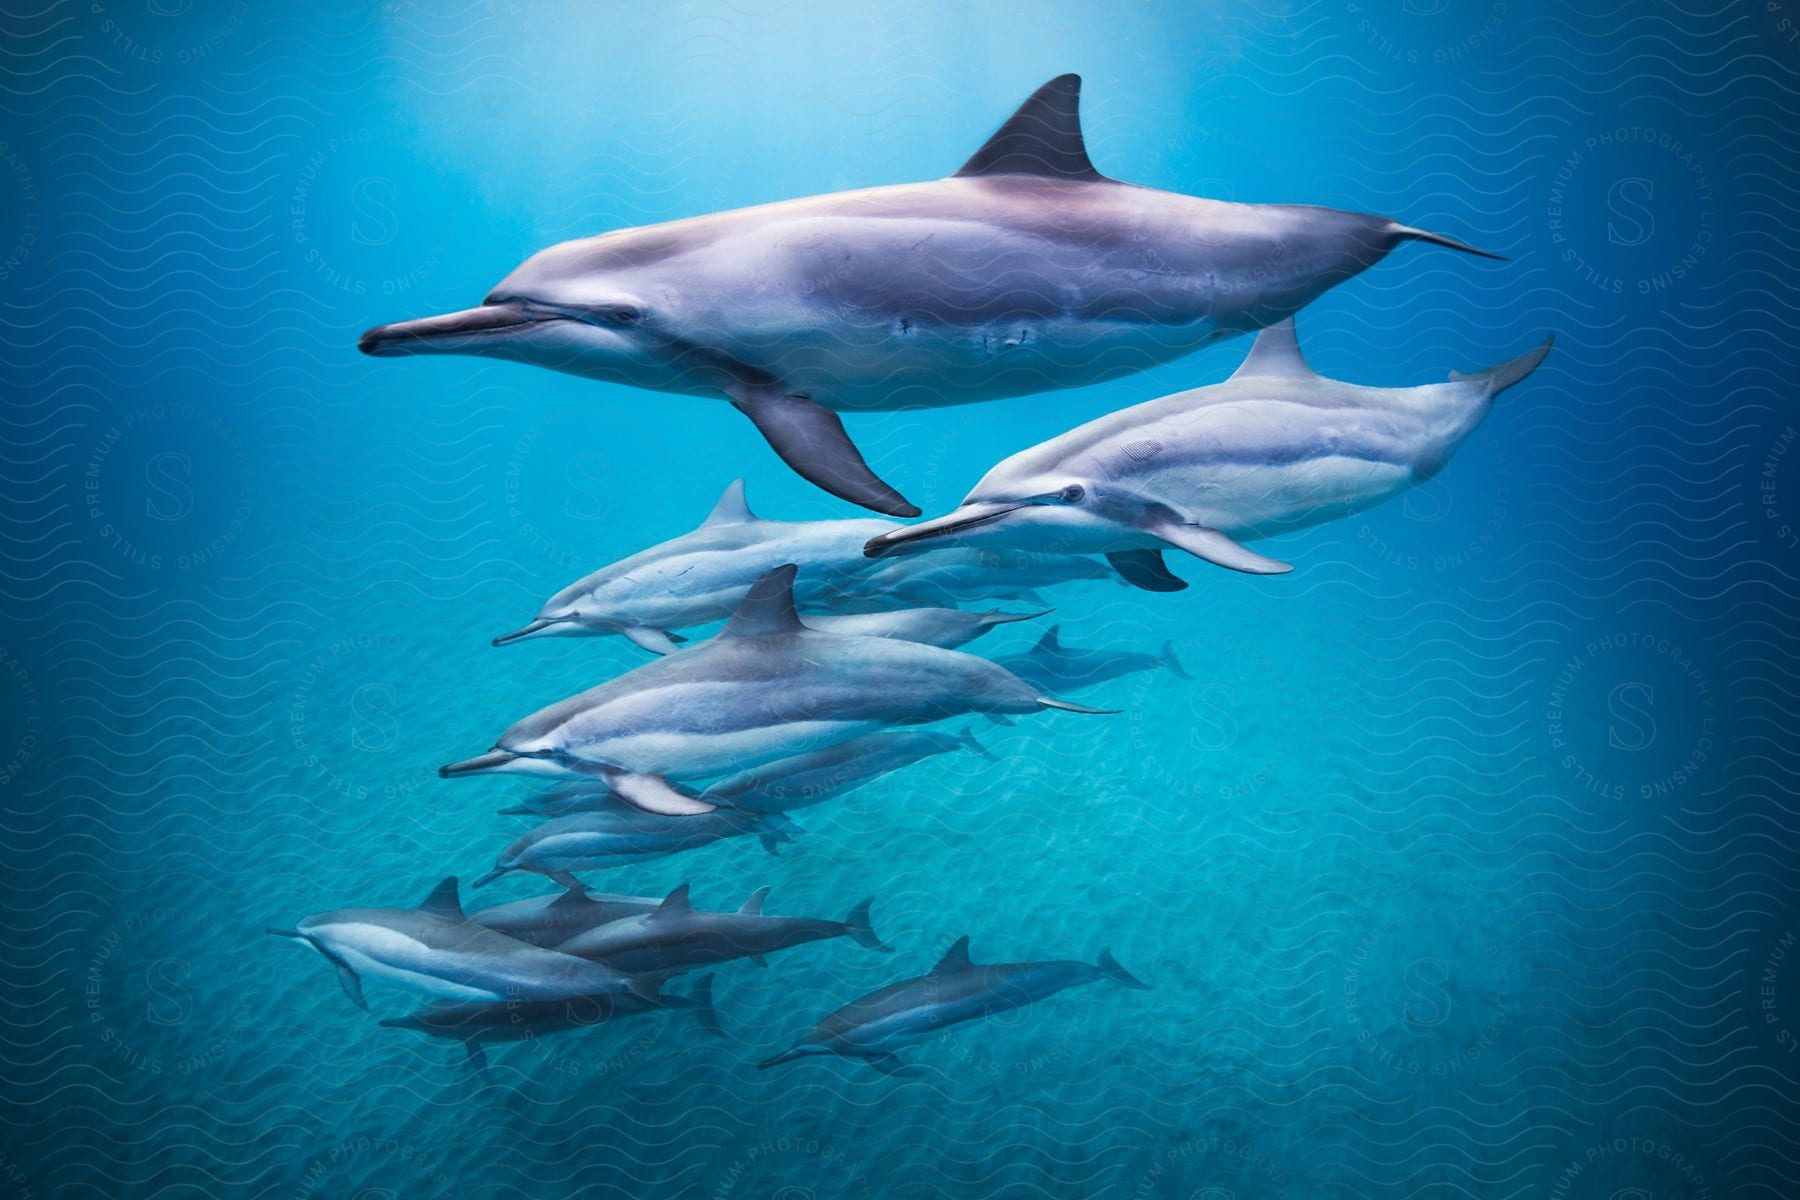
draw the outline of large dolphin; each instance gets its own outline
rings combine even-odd
[[[761,964],[767,954],[815,941],[848,936],[865,948],[885,953],[892,951],[875,933],[870,920],[871,899],[862,902],[842,921],[766,916],[761,910],[769,888],[758,889],[737,912],[703,912],[691,907],[688,884],[682,884],[654,912],[598,926],[558,946],[559,951],[603,962],[616,970],[637,974],[666,975],[745,957]]]
[[[1072,987],[1107,979],[1129,988],[1144,989],[1148,986],[1129,973],[1104,949],[1096,966],[1072,960],[975,965],[968,956],[968,937],[959,938],[927,975],[905,980],[859,998],[821,1020],[791,1048],[758,1064],[761,1069],[815,1055],[838,1055],[862,1059],[887,1074],[904,1074],[917,1070],[902,1063],[895,1053],[952,1025],[1020,1008]]]
[[[1051,626],[1030,650],[996,657],[995,661],[1023,679],[1048,690],[1064,690],[1090,687],[1130,674],[1153,670],[1165,670],[1181,679],[1192,678],[1177,658],[1171,643],[1165,642],[1159,654],[1082,648],[1066,645],[1060,639],[1060,626]]]
[[[514,723],[485,754],[439,769],[447,777],[496,772],[599,778],[630,804],[668,814],[700,813],[714,807],[673,786],[670,779],[705,779],[748,768],[897,725],[920,723],[971,713],[1008,714],[1054,709],[1090,713],[1102,711],[1041,695],[1002,668],[968,653],[884,638],[842,636],[805,628],[793,606],[793,564],[772,570],[754,585],[721,633],[702,644],[646,663],[621,676]]]
[[[953,563],[920,560],[889,564],[872,563],[862,552],[867,540],[903,527],[893,522],[865,518],[792,522],[763,519],[749,508],[742,479],[731,482],[699,527],[594,571],[550,596],[529,624],[494,639],[496,647],[539,637],[623,636],[659,655],[678,648],[678,631],[728,618],[759,577],[787,562],[801,565],[794,584],[796,605],[805,615],[891,609],[908,603],[929,604],[1013,596],[1053,582],[1105,573],[1097,561],[1013,554],[991,559],[970,552]]]
[[[1097,173],[1086,152],[1078,114],[1080,77],[1069,73],[1041,86],[953,176],[942,180],[824,195],[616,232],[552,246],[523,262],[474,309],[370,328],[359,345],[371,355],[446,353],[496,357],[666,392],[726,398],[751,419],[788,466],[823,489],[881,513],[913,517],[919,511],[871,471],[845,432],[837,412],[900,409],[981,401],[1086,384],[1135,372],[1291,315],[1326,290],[1372,266],[1405,241],[1422,241],[1483,255],[1463,243],[1380,217],[1307,206],[1230,204],[1116,182]]]
[[[1390,390],[1322,378],[1303,359],[1291,318],[1262,331],[1243,365],[1229,380],[1120,410],[1012,456],[988,472],[953,513],[872,538],[865,553],[878,556],[945,545],[962,547],[987,544],[1105,555],[1128,581],[1152,591],[1175,591],[1187,586],[1164,567],[1161,551],[1176,548],[1221,566],[1254,574],[1286,573],[1292,566],[1247,549],[1240,542],[1312,526],[1368,508],[1436,475],[1489,411],[1494,397],[1530,374],[1549,352],[1551,341],[1510,362],[1473,374],[1452,373],[1448,383]]]
[[[455,876],[441,881],[419,907],[346,909],[308,916],[290,930],[270,929],[271,934],[305,941],[332,963],[347,997],[366,1010],[360,977],[370,975],[444,999],[462,1001],[555,1000],[629,991],[649,1001],[657,998],[656,980],[640,980],[577,957],[533,946],[468,920],[460,907]]]
[[[412,1030],[436,1038],[463,1043],[468,1059],[486,1081],[490,1082],[485,1046],[492,1043],[536,1040],[544,1035],[588,1028],[623,1018],[655,1011],[691,1010],[703,1030],[717,1037],[726,1036],[713,1004],[713,975],[699,976],[687,997],[663,993],[655,1002],[629,994],[586,996],[558,1000],[482,1002],[435,1000],[404,1017],[380,1020],[380,1026]]]
[[[578,885],[559,892],[493,906],[467,914],[469,920],[510,937],[541,947],[550,948],[597,925],[654,910],[661,902],[660,898],[627,896],[594,892]]]
[[[703,811],[679,815],[651,812],[613,796],[593,808],[556,817],[520,835],[498,856],[495,867],[472,885],[478,888],[513,872],[536,872],[567,888],[581,887],[573,873],[649,861],[748,834],[758,836],[771,855],[792,836],[792,824],[781,817],[696,804]]]

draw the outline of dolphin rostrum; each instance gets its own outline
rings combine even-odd
[[[656,911],[597,927],[558,946],[559,951],[606,963],[611,968],[633,974],[667,975],[744,957],[761,964],[767,954],[819,940],[847,936],[866,948],[885,953],[892,951],[875,933],[870,920],[871,899],[861,902],[842,922],[810,918],[768,917],[761,910],[769,888],[758,889],[737,912],[702,912],[691,907],[688,884],[676,888]]]
[[[485,1046],[492,1043],[534,1040],[548,1034],[588,1028],[622,1018],[656,1011],[691,1010],[703,1030],[717,1037],[726,1036],[713,1003],[712,974],[697,978],[689,995],[662,994],[655,1002],[629,994],[606,994],[554,1000],[519,1001],[433,1001],[405,1017],[380,1020],[380,1026],[413,1030],[431,1037],[463,1043],[468,1058],[485,1081],[490,1082]]]
[[[581,887],[573,872],[600,869],[653,860],[747,834],[755,834],[771,854],[792,837],[793,823],[780,816],[698,805],[703,811],[678,816],[648,811],[613,796],[595,807],[551,819],[530,830],[511,843],[488,874],[475,881],[477,889],[512,872],[536,872],[567,888]]]
[[[809,1056],[830,1054],[862,1059],[884,1073],[898,1075],[918,1070],[902,1063],[895,1053],[952,1025],[1020,1008],[1072,987],[1107,979],[1129,988],[1144,989],[1148,986],[1128,972],[1104,949],[1096,966],[1072,960],[975,965],[969,957],[967,936],[955,942],[927,975],[902,981],[859,998],[821,1020],[791,1048],[758,1064],[763,1069]]]
[[[916,516],[919,511],[871,470],[846,434],[838,413],[960,404],[1083,385],[1136,372],[1285,317],[1411,240],[1497,257],[1391,219],[1308,206],[1226,203],[1120,183],[1098,174],[1087,155],[1078,116],[1080,77],[1068,73],[1045,84],[949,179],[811,197],[616,232],[552,246],[524,261],[473,309],[371,328],[359,344],[371,356],[442,353],[492,356],[663,392],[729,398],[796,472],[831,493],[890,516]]]
[[[1282,574],[1292,567],[1242,546],[1241,541],[1300,529],[1361,511],[1435,476],[1489,411],[1494,396],[1529,376],[1548,353],[1552,341],[1510,362],[1473,374],[1452,373],[1448,383],[1395,389],[1361,386],[1323,378],[1305,363],[1291,318],[1262,331],[1243,365],[1229,380],[1122,409],[1007,458],[988,472],[953,513],[872,538],[865,550],[871,557],[947,545],[991,544],[1083,554],[1104,553],[1127,581],[1152,591],[1176,591],[1187,585],[1164,567],[1161,552],[1172,547],[1227,568],[1254,574]]]
[[[657,980],[639,980],[574,956],[533,946],[468,920],[459,903],[455,876],[441,881],[418,908],[373,908],[337,910],[304,918],[292,930],[268,930],[273,934],[305,941],[335,966],[342,989],[359,1006],[367,1010],[360,979],[366,973],[443,999],[463,1001],[556,1000],[629,991],[649,1001],[657,998]]]
[[[443,777],[499,772],[602,779],[620,797],[643,808],[672,815],[702,812],[715,807],[672,785],[672,779],[704,779],[757,766],[896,725],[922,723],[969,713],[1014,714],[1054,709],[1085,713],[1104,712],[1042,695],[1002,668],[972,654],[893,639],[844,636],[806,629],[793,608],[794,564],[768,571],[751,589],[721,633],[702,644],[646,663],[621,676],[514,723],[484,755],[440,768]]]
[[[1166,670],[1180,679],[1192,679],[1176,657],[1171,643],[1165,642],[1160,654],[1080,648],[1066,645],[1060,639],[1060,626],[1051,626],[1029,651],[997,657],[994,661],[1031,683],[1047,690],[1063,690],[1089,687],[1130,674],[1159,669]]]
[[[1018,554],[987,560],[969,553],[953,564],[922,560],[873,564],[862,552],[867,540],[904,527],[896,523],[868,518],[793,522],[763,519],[749,509],[742,479],[732,481],[699,527],[594,571],[548,598],[530,624],[494,639],[496,647],[538,637],[623,636],[658,655],[674,651],[683,640],[677,631],[729,618],[756,580],[783,563],[801,564],[795,583],[795,604],[804,615],[893,608],[901,604],[1008,597],[1044,584],[1088,576],[1087,562],[1106,572],[1095,560],[1044,559],[1034,565]],[[908,628],[933,625],[932,635],[911,638],[948,646],[952,628],[964,643],[1007,616],[997,613],[938,619],[908,618]],[[837,617],[807,622],[828,629]]]

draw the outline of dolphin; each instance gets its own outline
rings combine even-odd
[[[381,1027],[412,1030],[430,1037],[463,1043],[468,1058],[485,1081],[491,1083],[485,1046],[492,1043],[533,1040],[548,1034],[588,1028],[622,1018],[655,1011],[691,1010],[703,1030],[717,1037],[726,1037],[713,1003],[713,975],[699,977],[688,996],[665,994],[654,1002],[632,995],[607,994],[538,1001],[433,1001],[404,1017],[380,1020]]]
[[[966,748],[991,761],[995,757],[968,731],[955,735],[929,730],[899,730],[872,734],[740,772],[711,784],[700,796],[707,802],[758,813],[782,813],[834,799],[888,774],[929,757]]]
[[[1013,714],[1055,709],[1085,713],[1104,712],[1043,695],[993,663],[963,652],[883,638],[842,636],[804,628],[793,606],[794,564],[784,565],[759,578],[722,631],[701,645],[650,662],[513,724],[483,755],[439,768],[443,777],[499,772],[599,778],[624,800],[651,811],[674,815],[703,812],[715,807],[676,787],[670,779],[708,779],[901,724],[916,724],[968,713]]]
[[[1048,690],[1076,689],[1092,686],[1133,673],[1162,669],[1182,679],[1192,678],[1176,657],[1171,643],[1165,642],[1160,654],[1076,648],[1064,645],[1060,639],[1060,626],[1051,626],[1029,651],[997,657],[995,661],[1023,679]]]
[[[676,888],[655,912],[599,926],[560,945],[559,951],[606,963],[616,970],[660,976],[745,957],[763,965],[767,954],[818,940],[847,936],[866,948],[884,953],[892,951],[874,932],[870,919],[871,900],[862,901],[842,922],[808,918],[768,917],[761,910],[769,888],[756,890],[738,912],[703,912],[692,909],[687,883]]]
[[[1098,174],[1087,154],[1079,119],[1080,77],[1066,73],[1041,86],[949,179],[815,196],[559,243],[528,258],[472,309],[370,328],[358,343],[370,355],[469,354],[506,359],[657,391],[724,398],[748,416],[788,466],[828,492],[886,515],[914,517],[919,511],[871,470],[846,433],[838,412],[905,409],[983,401],[1093,383],[1142,370],[1281,319],[1411,240],[1494,258],[1459,241],[1381,217],[1307,206],[1226,203],[1121,183]]]
[[[679,645],[674,631],[729,618],[759,577],[785,563],[805,564],[794,584],[797,605],[831,608],[850,575],[874,573],[860,548],[869,539],[902,526],[874,519],[790,522],[761,519],[748,508],[742,478],[731,482],[699,527],[595,571],[550,596],[530,623],[493,641],[499,647],[534,637],[622,635],[654,653],[667,654]]]
[[[701,805],[702,811],[680,816],[648,811],[613,797],[596,809],[568,814],[545,822],[513,841],[497,859],[494,869],[473,884],[478,888],[513,872],[536,872],[569,889],[582,887],[572,872],[599,869],[653,860],[742,835],[755,833],[772,855],[792,836],[793,825],[782,817]]]
[[[418,907],[346,909],[309,916],[289,930],[270,929],[270,934],[305,941],[335,966],[342,989],[357,1006],[367,1009],[360,978],[366,973],[443,999],[462,1001],[556,1000],[629,991],[643,999],[656,1000],[658,981],[637,979],[570,955],[530,945],[468,920],[458,901],[456,877],[441,881]]]
[[[1017,550],[993,544],[938,547],[930,555],[896,556],[880,560],[875,573],[850,576],[834,600],[835,611],[878,611],[893,608],[896,604],[952,606],[990,600],[1022,600],[1041,604],[1040,588],[1082,581],[1122,582],[1115,569],[1106,562],[1086,555]],[[910,528],[897,525],[891,533]]]
[[[832,1054],[862,1059],[888,1075],[911,1074],[918,1069],[903,1064],[895,1052],[921,1041],[948,1026],[1020,1008],[1067,989],[1104,979],[1138,990],[1149,987],[1128,972],[1104,949],[1096,965],[1071,960],[977,965],[970,961],[967,936],[955,942],[927,975],[901,981],[860,998],[822,1019],[789,1050],[758,1063],[761,1070],[808,1056]]]
[[[787,562],[802,565],[795,581],[795,603],[800,612],[838,614],[864,609],[889,610],[904,604],[934,605],[1012,596],[1047,583],[1108,572],[1096,561],[1039,556],[1035,563],[1018,554],[986,559],[972,552],[953,562],[918,560],[889,564],[871,562],[862,552],[866,541],[905,526],[872,518],[793,522],[762,519],[749,508],[742,478],[729,484],[699,527],[597,570],[553,594],[525,626],[492,640],[497,647],[540,637],[623,636],[652,653],[669,654],[686,640],[677,631],[729,618],[759,577]],[[939,644],[956,618],[942,618],[946,628],[935,637],[913,637]],[[833,620],[813,620],[810,625],[829,629]],[[982,624],[963,638],[965,642],[988,626]],[[989,626],[1005,616],[993,613]]]
[[[887,611],[838,614],[802,614],[802,622],[810,628],[841,635],[891,638],[951,649],[962,647],[999,625],[1035,619],[1046,612],[1018,613],[994,611],[980,612],[941,607],[922,607]]]
[[[593,892],[581,887],[572,887],[556,893],[493,906],[467,914],[470,921],[529,944],[549,948],[597,925],[654,910],[661,902],[660,898],[627,896]]]
[[[1103,553],[1128,582],[1151,591],[1179,591],[1187,585],[1165,567],[1160,553],[1173,547],[1225,568],[1255,574],[1287,573],[1292,566],[1244,547],[1241,541],[1309,527],[1363,510],[1435,476],[1489,411],[1494,397],[1531,374],[1549,352],[1553,339],[1517,359],[1474,374],[1451,373],[1449,383],[1394,389],[1361,386],[1324,378],[1311,370],[1301,353],[1291,318],[1263,330],[1246,360],[1229,380],[1116,411],[1006,459],[987,473],[955,511],[872,539],[864,551],[875,557],[945,545],[995,544],[1084,554]]]

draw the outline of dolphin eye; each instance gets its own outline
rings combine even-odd
[[[1058,499],[1064,504],[1078,504],[1085,498],[1085,490],[1080,484],[1072,484],[1063,488],[1058,494]]]

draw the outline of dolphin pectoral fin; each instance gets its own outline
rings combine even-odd
[[[768,389],[736,388],[729,392],[733,405],[750,417],[775,452],[803,478],[836,496],[877,512],[897,517],[916,517],[922,512],[873,473],[849,437],[836,413],[808,397]]]
[[[993,724],[1004,727],[1013,727],[1017,724],[1008,717],[1003,714],[994,712],[984,714],[989,720]]]
[[[642,649],[658,655],[666,655],[673,652],[679,648],[679,644],[673,635],[666,630],[641,626],[629,626],[621,630],[622,635]]]
[[[1154,592],[1174,592],[1186,589],[1189,585],[1169,571],[1158,549],[1135,549],[1126,551],[1114,551],[1105,555],[1108,561],[1125,581],[1135,587]]]
[[[912,1077],[922,1074],[921,1068],[904,1062],[894,1053],[869,1056],[864,1060],[872,1067],[886,1075],[901,1078]]]
[[[765,956],[760,954],[747,955],[749,961],[759,968],[767,969],[769,965]]]
[[[346,995],[362,1010],[369,1011],[369,1006],[363,994],[360,979],[353,969],[341,963],[335,963],[338,980]]]
[[[1249,574],[1262,575],[1284,574],[1293,570],[1293,565],[1255,553],[1217,530],[1198,525],[1171,522],[1157,525],[1149,530],[1152,534],[1201,559],[1229,569]]]
[[[466,1043],[467,1056],[466,1063],[472,1068],[484,1086],[496,1086],[490,1071],[489,1061],[484,1047],[473,1041]]]
[[[663,776],[607,769],[601,775],[616,796],[634,806],[648,812],[669,816],[689,816],[715,811],[716,806],[676,787]]]

